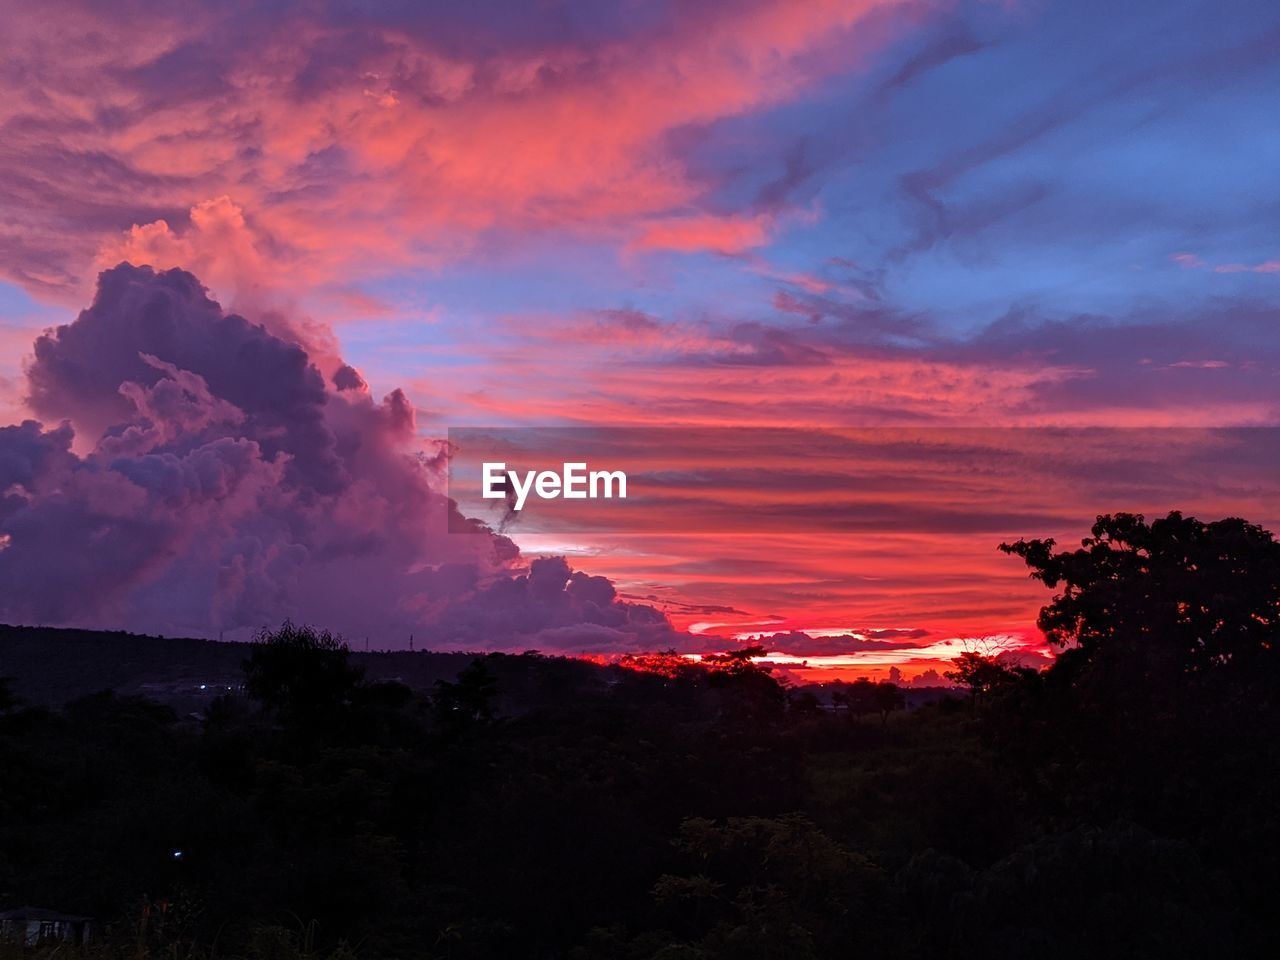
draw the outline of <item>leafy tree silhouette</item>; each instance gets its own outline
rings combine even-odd
[[[953,662],[954,668],[943,673],[946,678],[969,689],[972,703],[977,704],[982,702],[998,689],[1011,683],[1018,678],[1018,672],[1000,661],[998,657],[984,654],[972,650],[963,652]]]
[[[1274,734],[1280,715],[1280,545],[1266,529],[1235,517],[1208,523],[1174,512],[1151,522],[1132,512],[1100,516],[1078,550],[1057,551],[1053,540],[1022,540],[1000,548],[1025,560],[1033,576],[1057,592],[1037,620],[1051,642],[1064,648],[1048,672],[1025,676],[987,717],[990,740],[1043,804],[1090,822],[1131,818],[1161,836],[1188,838],[1202,855],[1234,878],[1233,908],[1256,918],[1273,909],[1266,895],[1280,860],[1280,824],[1275,815],[1280,754]],[[1241,935],[1249,945],[1221,949],[1224,955],[1275,956],[1280,944],[1273,924]]]
[[[710,688],[721,692],[723,713],[744,724],[774,724],[780,720],[786,705],[786,695],[783,685],[771,675],[769,667],[755,661],[767,653],[765,646],[753,645],[724,653],[704,656],[702,663],[710,671],[707,678]]]
[[[363,672],[349,663],[349,650],[345,641],[326,630],[318,631],[309,626],[297,626],[287,620],[275,632],[261,631],[250,646],[250,653],[243,665],[247,692],[253,698],[279,713],[283,720],[304,723],[328,723],[351,704],[362,682]]]
[[[877,708],[880,713],[882,726],[886,725],[888,717],[893,711],[904,709],[906,704],[905,695],[898,685],[889,681],[882,681],[876,684],[875,699]]]
[[[653,896],[662,913],[668,917],[683,942],[670,945],[652,956],[795,960],[830,955],[817,944],[839,942],[847,932],[852,910],[881,879],[869,859],[849,851],[801,814],[776,817],[731,817],[721,821],[692,817],[682,822],[674,845],[686,863],[686,872],[663,874],[653,886]]]
[[[482,659],[478,658],[459,674],[454,682],[440,680],[436,682],[436,691],[433,703],[438,721],[444,726],[451,729],[487,724],[493,721],[495,714],[494,702],[498,691],[498,681]]]
[[[1099,516],[1078,550],[1056,552],[1053,539],[1021,540],[1000,545],[1001,551],[1021,557],[1032,570],[1031,576],[1060,591],[1041,611],[1037,622],[1051,642],[1067,648],[1066,662],[1077,669],[1105,669],[1127,682],[1169,682],[1178,677],[1218,675],[1249,686],[1273,684],[1280,661],[1280,545],[1269,531],[1236,517],[1204,523],[1175,511],[1149,524],[1141,514],[1123,513]]]

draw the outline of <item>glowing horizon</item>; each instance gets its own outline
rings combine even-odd
[[[533,632],[548,651],[618,653],[679,635],[690,646],[792,636],[780,666],[833,674],[934,669],[963,637],[1003,636],[1033,663],[1046,655],[1034,613],[1051,595],[996,545],[1018,536],[1079,539],[1100,512],[1172,510],[1276,523],[1273,449],[1219,430],[1278,426],[1280,272],[1273,198],[1280,189],[1280,140],[1272,132],[1280,11],[1251,3],[1230,17],[1206,3],[797,2],[509,5],[352,13],[340,4],[124,9],[72,1],[7,12],[0,173],[12,187],[0,205],[0,418],[21,503],[0,514],[0,572],[25,585],[0,614],[52,622],[239,635],[274,618],[345,618],[365,589],[388,644],[438,626],[443,643],[519,628],[539,602],[528,561],[559,555],[570,563],[540,568],[558,607]],[[712,503],[686,474],[706,466],[693,446],[667,461],[641,441],[625,452],[639,473],[668,471],[641,523],[608,530],[586,506],[577,531],[519,523],[484,542],[447,537],[439,456],[449,429],[464,425],[631,429],[640,440],[688,431],[1040,430],[1039,466],[1006,469],[1028,453],[989,439],[971,449],[925,441],[864,462],[831,449],[706,447],[751,474]],[[40,544],[60,541],[95,588],[79,599]],[[1053,430],[1133,430],[1123,442],[1080,440],[1075,461],[1052,446]],[[169,341],[138,319],[158,297],[174,311]],[[168,269],[189,271],[216,302],[213,307]],[[485,640],[514,650],[529,645],[523,633]],[[276,359],[245,374],[244,350]],[[249,321],[219,340],[231,312]]]

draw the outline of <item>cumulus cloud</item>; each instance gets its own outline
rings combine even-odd
[[[439,464],[419,448],[412,406],[398,389],[375,402],[358,371],[344,364],[327,381],[304,347],[219,306],[191,273],[122,264],[102,274],[94,303],[72,322],[39,336],[28,371],[28,405],[42,419],[0,429],[0,618],[10,621],[110,625],[170,633],[242,633],[289,616],[395,645],[416,631],[421,639],[466,647],[605,645],[622,650],[672,630],[652,607],[620,601],[608,580],[573,572],[561,558],[535,561],[526,573],[512,542],[458,515],[455,504],[433,489]]]
[[[187,213],[185,222],[172,224],[164,219],[132,227],[127,231],[105,241],[95,260],[101,270],[121,262],[144,263],[160,269],[181,268],[195,274],[233,310],[253,315],[261,324],[287,341],[302,344],[319,370],[335,378],[338,388],[349,388],[349,368],[340,360],[338,343],[329,326],[302,315],[295,305],[296,289],[325,286],[328,278],[320,263],[299,259],[289,246],[248,217],[241,206],[225,195],[196,203]],[[344,299],[341,291],[335,291],[335,301]]]
[[[480,590],[470,602],[450,607],[432,627],[433,635],[454,646],[486,637],[493,646],[499,638],[520,634],[534,647],[602,652],[665,648],[678,644],[678,637],[663,614],[650,605],[620,600],[612,583],[606,578],[573,571],[562,557],[534,559],[527,575],[495,580]]]
[[[910,681],[911,685],[917,687],[944,686],[952,686],[953,684],[943,676],[936,669],[930,668],[913,677]]]

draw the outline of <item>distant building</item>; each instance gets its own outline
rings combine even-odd
[[[89,943],[93,940],[94,920],[90,917],[70,915],[51,910],[31,907],[21,907],[13,910],[0,912],[0,939],[10,942],[31,945],[49,941],[59,941],[76,945]]]

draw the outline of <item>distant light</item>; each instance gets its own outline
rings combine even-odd
[[[176,849],[172,853],[173,859],[178,860],[182,859],[183,855],[183,851]]]
[[[199,689],[204,690],[208,689],[206,684],[205,684],[201,684],[199,688]]]

